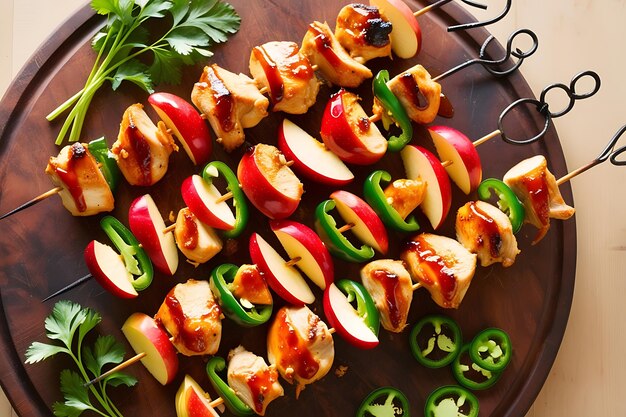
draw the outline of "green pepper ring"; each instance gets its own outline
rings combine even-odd
[[[424,412],[425,417],[442,417],[449,414],[438,413],[438,408],[442,401],[449,399],[454,400],[455,396],[460,398],[455,401],[455,405],[460,408],[458,403],[459,399],[463,401],[462,406],[467,400],[470,405],[470,410],[466,417],[477,417],[479,413],[479,402],[475,395],[466,389],[459,386],[451,385],[438,388],[429,395],[425,403]]]
[[[239,267],[232,264],[222,264],[213,269],[210,278],[210,286],[224,314],[229,318],[238,324],[245,327],[254,327],[266,323],[271,317],[273,305],[261,306],[257,312],[256,308],[250,311],[246,310],[228,288],[228,283],[232,281]]]
[[[365,399],[362,402],[357,410],[356,417],[377,416],[370,411],[371,407],[376,407],[380,402],[378,400],[385,397],[385,402],[381,405],[393,413],[388,416],[406,417],[410,417],[410,407],[408,399],[402,391],[390,386],[384,386],[376,389],[369,393]],[[398,408],[402,410],[402,414],[396,415],[395,412],[395,408],[393,404],[394,400],[396,400],[401,404]],[[388,414],[380,414],[385,416]]]
[[[400,152],[412,138],[413,134],[413,129],[411,121],[404,107],[400,101],[393,93],[386,84],[389,80],[389,72],[386,70],[381,70],[376,75],[372,84],[373,92],[374,96],[378,99],[386,114],[390,114],[391,118],[399,125],[402,131],[401,136],[391,136],[388,140],[388,150],[392,152]]]
[[[487,201],[491,198],[491,190],[495,191],[499,199],[497,204],[501,211],[507,214],[511,222],[513,234],[517,233],[521,228],[524,222],[525,216],[525,208],[515,193],[511,189],[511,188],[502,181],[494,178],[489,178],[482,181],[477,188],[477,193],[480,200]]]
[[[474,337],[470,345],[469,354],[472,361],[482,368],[494,372],[502,372],[508,365],[512,357],[512,346],[510,338],[508,334],[502,330],[497,328],[489,328],[482,331]],[[503,354],[497,362],[490,360],[491,356],[484,358],[481,354],[481,348],[486,346],[487,342],[496,338],[495,342],[503,349]]]
[[[378,170],[371,173],[366,179],[364,183],[363,193],[366,201],[376,212],[387,226],[403,232],[415,232],[421,228],[413,215],[409,216],[407,220],[403,219],[393,207],[388,203],[381,186],[381,180],[388,184],[391,180],[391,175],[386,171],[382,170]]]
[[[481,382],[475,381],[465,376],[464,371],[461,367],[462,366],[461,360],[466,355],[469,359],[469,354],[465,355],[469,350],[471,342],[464,345],[452,364],[452,371],[455,378],[459,384],[468,389],[473,390],[482,390],[490,388],[497,382],[502,373],[489,371],[482,369],[486,372],[491,374],[491,377]],[[472,364],[474,364],[472,360]]]
[[[363,286],[363,285],[357,282],[345,279],[341,279],[334,284],[346,295],[349,302],[351,303],[356,300],[357,304],[357,313],[366,325],[377,337],[379,333],[380,321],[379,312],[371,296]]]
[[[409,338],[411,352],[416,360],[422,365],[432,369],[441,368],[446,366],[453,362],[460,353],[462,345],[462,333],[460,328],[454,320],[446,316],[433,314],[423,317],[412,329]],[[452,333],[452,337],[454,344],[454,349],[441,359],[437,360],[430,359],[424,355],[423,350],[418,344],[418,337],[422,329],[428,324],[432,324],[436,331],[438,327],[445,325]],[[434,338],[436,343],[438,338]]]
[[[220,397],[223,399],[225,404],[229,411],[239,417],[254,415],[254,411],[237,396],[235,392],[217,373],[223,371],[226,367],[226,362],[222,357],[214,356],[207,361],[206,372],[209,378],[211,384]]]
[[[114,192],[121,180],[122,175],[116,160],[109,148],[104,137],[103,137],[93,140],[88,143],[88,149],[94,158],[100,165],[100,169],[112,192]]]

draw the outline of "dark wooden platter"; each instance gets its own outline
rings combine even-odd
[[[467,340],[485,327],[498,326],[509,332],[514,346],[514,359],[496,386],[478,394],[482,416],[524,416],[544,383],[561,343],[572,301],[576,259],[575,221],[554,221],[548,235],[538,245],[530,246],[535,230],[526,225],[517,237],[521,253],[513,267],[479,267],[460,309],[445,312],[434,304],[425,290],[415,292],[409,323],[414,323],[426,313],[441,312],[457,319]],[[81,253],[92,238],[107,241],[98,224],[100,217],[76,218],[68,214],[55,197],[3,221],[0,236],[0,292],[3,315],[0,319],[0,380],[19,416],[50,416],[50,404],[62,399],[58,386],[59,372],[70,364],[60,357],[35,365],[24,365],[24,352],[31,342],[45,340],[43,322],[56,300],[41,303],[42,298],[88,272]],[[80,88],[94,57],[88,41],[104,22],[85,6],[60,27],[29,61],[0,104],[0,212],[5,212],[52,187],[43,172],[48,159],[60,150],[53,143],[60,125],[46,122],[45,115]],[[379,347],[371,351],[359,351],[336,336],[334,369],[341,365],[349,367],[345,376],[339,378],[332,370],[324,379],[306,388],[297,401],[292,387],[285,383],[286,395],[270,405],[267,416],[353,416],[362,398],[375,387],[391,384],[407,393],[414,415],[420,415],[426,396],[439,386],[455,383],[449,369],[429,370],[416,363],[408,349],[408,331],[396,335],[381,329]],[[251,47],[273,40],[301,41],[309,23],[316,19],[333,24],[340,7],[347,2],[278,0],[270,2],[231,0],[242,18],[241,30],[224,45],[217,47],[212,61],[235,72],[246,72]],[[275,244],[265,218],[254,210],[247,232],[238,240],[236,253],[219,257],[195,269],[184,261],[174,277],[157,276],[151,287],[134,300],[119,300],[91,281],[62,296],[102,312],[104,322],[96,329],[124,340],[119,328],[128,316],[137,310],[153,316],[170,287],[189,278],[207,279],[211,268],[222,262],[250,263],[246,239],[255,230]],[[439,119],[434,123],[452,125],[474,140],[496,129],[496,118],[506,106],[517,98],[534,96],[519,71],[505,79],[494,79],[482,67],[474,66],[442,81],[443,90],[453,103],[457,114],[451,119]],[[394,75],[419,62],[435,75],[475,56],[489,32],[481,28],[450,34],[445,27],[473,19],[458,6],[451,4],[419,18],[425,43],[420,54],[414,59],[380,59],[370,63],[374,73],[385,67]],[[128,370],[141,381],[135,388],[110,390],[120,409],[128,416],[175,416],[174,395],[185,373],[189,373],[213,395],[204,370],[205,360],[180,356],[181,368],[175,383],[163,388],[139,364]],[[522,159],[539,153],[544,154],[557,177],[567,171],[556,131],[551,127],[542,142],[520,147],[495,139],[477,148],[483,162],[483,177],[501,177],[511,166]],[[149,189],[123,185],[117,190],[115,216],[127,224],[127,210],[132,199],[149,191],[164,216],[184,206],[179,190],[183,178],[197,171],[182,151],[172,157],[170,170],[162,181]],[[104,87],[96,96],[84,129],[84,142],[105,135],[110,145],[114,141],[124,108],[138,101],[147,105],[147,94],[127,85],[115,93]],[[240,344],[265,357],[265,327],[244,330],[225,319],[220,355]],[[312,225],[312,209],[332,191],[304,180],[306,193],[294,219]],[[403,175],[399,155],[389,155],[374,166],[353,169],[358,179],[346,189],[361,195],[362,180],[372,169],[387,168],[395,178]],[[247,141],[275,144],[277,127],[283,115],[275,113],[247,132]],[[316,106],[306,115],[291,119],[316,136],[325,101],[336,88],[322,87]],[[202,69],[198,66],[187,68],[181,85],[158,87],[187,98]],[[540,130],[541,123],[523,111],[516,114],[510,128],[521,136]],[[453,237],[454,211],[474,195],[464,196],[455,186],[451,213],[439,233]],[[358,279],[359,266],[336,261],[336,278]],[[227,155],[217,144],[213,155],[236,168],[242,149]],[[369,82],[356,90],[362,97],[365,110],[372,108]],[[417,126],[414,141],[433,149],[425,130]],[[390,257],[394,257],[405,236],[392,233]],[[315,289],[318,300],[311,306],[323,319],[320,291]],[[572,203],[571,189],[567,183],[560,187],[566,201]],[[431,230],[425,217],[419,217],[423,232]],[[425,6],[422,2],[408,1],[413,11]],[[503,51],[498,46],[491,52],[495,56]]]

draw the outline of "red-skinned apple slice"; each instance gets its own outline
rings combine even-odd
[[[256,233],[252,233],[249,243],[249,248],[251,259],[263,273],[269,286],[282,298],[288,303],[299,306],[312,303],[315,298],[305,280],[295,267],[289,265],[261,236]]]
[[[102,287],[116,296],[123,298],[133,298],[139,296],[132,284],[132,276],[127,270],[123,261],[119,254],[109,246],[94,240],[89,243],[84,252],[84,257],[88,268],[91,274]]]
[[[420,207],[429,220],[434,230],[440,227],[449,212],[451,204],[451,187],[448,175],[439,160],[429,151],[417,145],[408,145],[401,151],[401,155],[407,176],[410,179],[420,178],[425,181],[427,185],[424,199]]]
[[[337,287],[334,283],[331,283],[324,293],[323,304],[324,312],[329,324],[349,343],[361,349],[370,349],[375,347],[380,343],[378,338],[359,316],[357,312],[350,303],[347,298]]]
[[[178,266],[178,250],[174,238],[173,232],[162,233],[166,227],[163,219],[153,199],[148,193],[135,199],[131,204],[129,208],[129,225],[132,232],[143,247],[157,269],[161,272],[168,275],[174,275]]]
[[[322,119],[320,134],[326,147],[334,153],[344,162],[360,165],[369,165],[375,163],[383,157],[387,149],[387,141],[377,128],[375,124],[370,122],[359,102],[359,98],[354,94],[342,89],[338,93],[334,94],[327,103]]]
[[[238,165],[237,176],[243,190],[251,203],[266,216],[272,219],[280,219],[288,217],[298,208],[303,191],[303,187],[301,182],[289,167],[283,154],[274,146],[262,144],[258,144],[245,152]]]
[[[178,371],[179,364],[176,350],[170,341],[166,332],[158,326],[153,318],[139,312],[131,314],[122,326],[122,332],[135,352],[138,354],[144,353],[145,354],[141,361],[148,371],[163,385],[165,385],[173,381]]]
[[[438,154],[441,161],[451,161],[445,168],[450,177],[466,195],[475,190],[476,190],[482,179],[482,168],[480,158],[472,141],[465,135],[459,131],[453,128],[439,125],[429,127],[428,130],[432,138]]]
[[[232,230],[235,224],[235,218],[233,212],[225,201],[217,202],[222,196],[219,190],[212,184],[210,184],[200,176],[194,174],[184,180],[181,186],[181,193],[184,201],[195,216],[202,222],[211,227],[222,230]]]
[[[211,405],[210,398],[209,396],[190,375],[186,375],[176,394],[175,399],[177,417],[220,417]]]
[[[422,40],[421,29],[412,11],[404,1],[400,0],[370,0],[370,5],[376,6],[380,11],[392,24],[393,28],[390,35],[392,50],[399,57],[405,59],[410,58],[419,53],[421,48]]]
[[[353,224],[351,231],[364,243],[370,246],[380,253],[385,254],[388,249],[388,238],[386,230],[383,223],[373,209],[363,200],[357,196],[347,191],[340,190],[332,193],[329,197],[335,201],[336,207],[340,215],[347,224]]]
[[[210,131],[205,121],[190,103],[178,96],[168,93],[160,92],[151,94],[148,98],[148,101],[166,125],[180,141],[187,154],[195,165],[207,163],[212,151],[212,141]]]
[[[270,222],[270,227],[279,240],[291,259],[301,259],[297,262],[296,266],[321,289],[323,290],[334,281],[334,267],[332,259],[327,249],[319,237],[312,229],[298,222],[287,220],[275,220]]]
[[[294,169],[311,180],[321,183],[333,186],[342,186],[349,183],[354,180],[354,175],[342,161],[322,143],[315,139],[294,123],[287,119],[284,119],[279,128],[278,141],[278,146],[288,160],[294,161]]]

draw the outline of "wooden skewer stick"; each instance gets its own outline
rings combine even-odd
[[[342,233],[351,229],[356,225],[352,223],[348,223],[341,227],[337,230],[340,233]]]
[[[121,363],[108,371],[82,385],[85,387],[87,387],[96,383],[100,381],[114,373],[120,371],[129,366],[134,364],[142,359],[147,355],[145,352],[140,352],[142,353],[137,354],[129,359]]]
[[[58,193],[64,189],[60,186],[52,189],[36,197],[3,215],[0,216],[0,220],[1,220],[27,208],[49,197]]]
[[[293,160],[289,160],[291,161],[287,161],[284,165],[287,167],[293,166],[292,165],[296,162]]]
[[[414,17],[416,17],[416,18],[430,11],[435,8],[440,6],[440,2],[436,2],[436,3],[431,4],[413,13]],[[449,1],[451,0],[447,0]]]
[[[217,199],[216,199],[215,203],[218,204],[227,201],[232,198],[233,198],[233,193],[230,191],[229,191]]]
[[[292,266],[296,264],[303,259],[299,256],[296,257],[291,259],[285,263],[285,266]]]
[[[314,70],[312,71],[317,71],[319,68],[320,67],[316,64],[315,64],[310,67]]]
[[[266,87],[263,87],[258,91],[262,94],[264,94],[268,92],[270,90]]]
[[[488,134],[473,142],[472,143],[474,147],[476,147],[501,134],[502,133],[500,130],[496,130]],[[453,164],[453,161],[447,160],[449,161],[442,161],[442,165],[444,168],[449,166]]]
[[[570,180],[576,176],[588,170],[596,165],[601,162],[594,160],[588,164],[581,167],[571,172],[560,178],[555,182],[559,186],[564,183]]]
[[[413,284],[412,286],[412,290],[414,291],[422,287],[422,284],[418,282],[418,283]]]

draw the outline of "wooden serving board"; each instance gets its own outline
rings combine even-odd
[[[574,284],[576,253],[575,221],[554,221],[548,234],[538,245],[530,246],[536,230],[526,225],[517,237],[521,253],[512,267],[479,267],[460,309],[445,311],[436,306],[425,289],[415,292],[408,325],[430,312],[445,313],[459,321],[466,341],[486,327],[497,326],[509,332],[514,348],[513,360],[494,388],[478,393],[482,416],[523,415],[533,402],[547,376],[561,342],[570,309]],[[35,365],[24,365],[26,347],[45,338],[43,322],[57,299],[42,303],[44,297],[87,273],[82,253],[90,239],[107,240],[99,225],[100,217],[73,218],[54,197],[0,222],[0,292],[3,315],[0,319],[0,379],[20,416],[50,416],[50,404],[62,399],[58,384],[60,371],[71,364],[60,357]],[[43,172],[49,157],[60,150],[53,143],[61,123],[47,123],[45,115],[81,88],[95,56],[88,43],[104,21],[85,5],[42,46],[14,82],[0,105],[0,212],[5,212],[52,187]],[[413,415],[420,415],[426,398],[435,388],[455,382],[449,369],[429,370],[414,361],[408,349],[408,331],[395,335],[381,329],[379,348],[362,352],[335,336],[336,355],[333,369],[323,380],[307,387],[296,401],[293,387],[285,383],[285,396],[269,405],[267,416],[353,416],[361,400],[374,388],[391,384],[408,394]],[[332,25],[344,1],[321,0],[313,1],[277,0],[271,2],[230,0],[242,18],[241,30],[225,44],[215,48],[211,61],[235,72],[246,73],[251,47],[273,40],[291,40],[299,43],[312,20],[327,21]],[[265,218],[253,209],[248,229],[236,242],[237,250],[229,256],[221,255],[197,269],[183,261],[175,277],[156,276],[153,285],[134,300],[120,300],[105,291],[93,280],[61,296],[100,311],[104,320],[97,330],[124,340],[119,329],[126,318],[137,310],[153,316],[172,285],[190,278],[207,279],[212,268],[223,262],[250,263],[247,247],[249,234],[255,230],[277,245]],[[499,113],[517,98],[534,96],[519,71],[505,79],[495,79],[480,66],[473,66],[442,81],[443,90],[455,107],[455,118],[435,120],[463,131],[472,140],[495,130]],[[450,34],[445,27],[473,19],[458,6],[451,4],[420,17],[424,43],[421,53],[413,59],[379,59],[370,63],[373,73],[386,67],[392,76],[419,62],[434,76],[476,55],[488,32],[482,28]],[[180,372],[175,382],[163,388],[139,365],[127,370],[141,381],[133,389],[111,389],[112,397],[126,416],[175,416],[174,395],[186,372],[212,394],[204,369],[206,360],[180,356]],[[550,167],[557,177],[567,171],[556,131],[552,127],[541,142],[525,146],[512,146],[496,138],[477,148],[483,163],[483,177],[501,177],[512,165],[525,158],[540,153],[548,158]],[[137,196],[150,192],[164,216],[184,206],[179,189],[184,178],[199,171],[182,151],[172,157],[170,169],[164,179],[150,189],[123,185],[117,190],[114,216],[127,224],[129,203]],[[125,107],[137,102],[147,105],[147,95],[131,85],[114,92],[105,87],[95,97],[83,133],[84,142],[104,135],[112,145]],[[243,330],[227,319],[223,321],[222,357],[239,344],[265,357],[266,326]],[[305,195],[293,219],[312,226],[314,207],[333,190],[304,180]],[[399,155],[391,153],[375,166],[354,168],[357,179],[346,189],[360,195],[363,178],[374,169],[386,169],[397,179],[404,175]],[[313,135],[318,135],[323,106],[336,87],[323,86],[316,105],[306,115],[290,118]],[[284,114],[275,113],[247,132],[247,142],[276,144],[277,127]],[[521,137],[530,136],[543,125],[528,110],[515,113],[509,127]],[[182,85],[157,87],[188,99],[203,66],[186,68]],[[452,237],[456,209],[476,195],[465,196],[453,184],[452,210],[440,233]],[[336,260],[336,277],[358,280],[359,266]],[[217,144],[213,155],[235,169],[244,148],[227,155]],[[371,85],[368,81],[356,91],[363,99],[363,108],[371,109]],[[414,142],[433,149],[425,128],[416,126]],[[390,257],[397,257],[399,244],[408,237],[391,232]],[[320,290],[314,289],[318,300],[310,307],[323,318]],[[566,201],[572,203],[571,189],[567,183],[560,187]],[[418,216],[423,231],[431,231],[425,216]],[[407,1],[414,11],[426,6],[421,2]],[[347,373],[339,378],[334,369],[346,365]],[[496,46],[493,56],[504,52]]]

